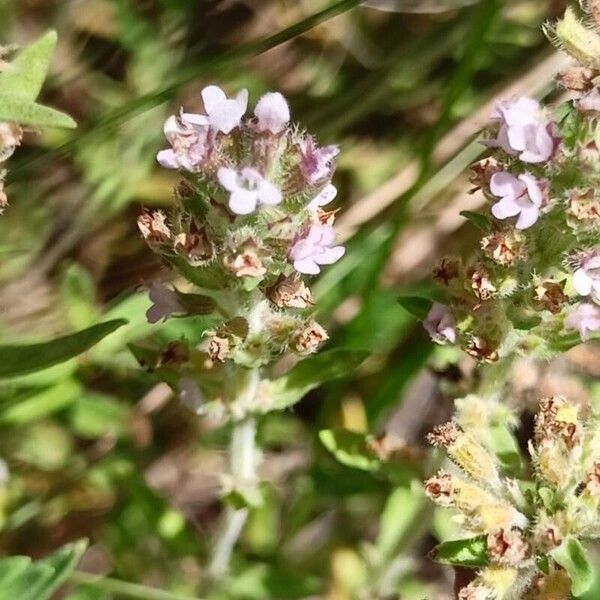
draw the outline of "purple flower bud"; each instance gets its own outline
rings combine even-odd
[[[303,174],[307,181],[314,184],[325,178],[330,176],[332,171],[331,162],[339,153],[339,146],[331,145],[320,148],[316,147],[312,138],[308,137],[300,142],[301,159],[300,166]]]
[[[148,322],[155,324],[161,320],[165,321],[175,313],[180,312],[182,309],[179,303],[176,292],[162,285],[155,282],[150,286],[149,293],[149,297],[153,304],[147,311],[146,315]]]
[[[573,286],[576,292],[582,296],[588,296],[592,295],[595,299],[600,299],[600,248],[586,253],[582,253],[579,257],[578,263],[579,267],[575,271],[573,275]]]
[[[532,175],[525,173],[516,177],[510,173],[503,171],[494,174],[491,179],[490,190],[494,196],[501,198],[492,208],[491,213],[500,220],[519,215],[515,228],[521,230],[529,228],[538,220],[544,200],[544,193],[540,183]]]
[[[208,123],[212,129],[223,133],[228,134],[239,125],[246,111],[248,102],[248,93],[247,89],[243,89],[233,98],[229,99],[220,87],[211,85],[204,88],[201,93],[206,113]]]
[[[229,207],[232,212],[239,215],[251,214],[256,208],[258,204],[271,205],[278,205],[282,200],[282,195],[279,189],[260,174],[256,169],[249,167],[244,167],[239,172],[234,169],[222,166],[217,173],[218,180],[225,189],[230,192]]]
[[[553,155],[557,142],[550,132],[551,122],[543,116],[539,103],[535,100],[524,96],[514,100],[498,102],[491,118],[501,123],[496,140],[487,141],[489,146],[500,147],[509,154],[518,156],[522,161],[532,163],[546,162]]]
[[[266,93],[257,103],[254,113],[257,118],[257,131],[261,132],[268,131],[273,134],[277,134],[285,130],[290,120],[290,111],[286,100],[282,94],[278,93]]]
[[[423,323],[424,328],[430,335],[432,340],[439,344],[456,343],[457,337],[456,325],[453,317],[446,306],[436,302],[432,306],[426,318]]]
[[[580,334],[582,341],[587,341],[589,337],[590,332],[600,331],[600,306],[589,303],[582,303],[575,306],[568,315],[565,321],[565,326],[567,329],[578,330]]]
[[[307,207],[310,210],[316,210],[320,207],[328,204],[334,200],[337,195],[337,189],[333,184],[329,184],[311,200]]]
[[[172,116],[167,119],[164,126],[164,133],[172,148],[160,151],[157,155],[157,160],[163,167],[171,169],[182,169],[193,172],[205,158],[210,149],[208,122],[205,116],[182,112],[179,117]]]
[[[320,273],[320,265],[326,265],[335,263],[345,254],[345,248],[341,246],[332,246],[335,235],[332,225],[318,223],[312,225],[308,231],[304,236],[297,239],[291,248],[289,254],[295,269],[300,273],[314,275]]]

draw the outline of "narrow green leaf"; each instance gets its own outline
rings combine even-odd
[[[313,389],[326,382],[341,378],[352,373],[365,359],[369,353],[365,351],[342,349],[333,349],[310,357],[298,363],[285,375],[269,382],[269,393],[273,399],[272,410],[279,410],[292,405]]]
[[[330,429],[319,431],[319,437],[324,446],[333,454],[338,461],[346,466],[372,472],[380,469],[381,463],[373,453],[369,449],[364,435],[352,431],[341,429],[336,430]]]
[[[442,543],[435,547],[431,554],[431,558],[437,562],[443,564],[473,568],[484,566],[488,564],[487,545],[486,536],[478,536],[472,538],[448,541]]]
[[[0,89],[4,93],[8,93],[23,97],[28,100],[33,101],[38,97],[47,74],[57,41],[57,35],[55,31],[49,31],[39,39],[22,49],[7,69],[0,73]]]
[[[566,540],[557,548],[551,552],[553,559],[567,571],[571,580],[571,590],[573,595],[577,597],[583,594],[589,589],[593,582],[594,576],[592,566],[589,560],[585,549],[579,541],[575,538],[571,537]]]
[[[87,329],[46,342],[27,345],[0,346],[0,377],[9,377],[37,371],[66,361],[84,352],[89,349],[105,337],[126,323],[126,320],[119,319],[95,325]]]
[[[433,300],[418,296],[400,296],[397,300],[400,305],[408,312],[420,320],[424,320],[429,312],[433,303]]]
[[[72,128],[76,127],[75,121],[67,115],[54,109],[38,104],[31,100],[22,96],[7,93],[3,90],[0,94],[0,120],[11,122],[37,127],[49,127]]]
[[[488,217],[480,213],[465,210],[460,212],[459,214],[468,220],[480,230],[486,233],[490,230],[490,221]]]

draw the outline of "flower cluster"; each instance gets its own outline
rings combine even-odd
[[[428,438],[433,445],[444,449],[450,459],[458,468],[458,473],[442,470],[425,483],[426,495],[439,506],[455,510],[458,522],[466,534],[465,546],[484,543],[481,567],[474,579],[459,592],[459,600],[501,600],[511,598],[545,598],[566,599],[570,597],[574,568],[565,557],[571,556],[575,547],[582,554],[578,563],[585,563],[585,553],[580,541],[600,538],[600,420],[587,405],[576,404],[560,397],[542,399],[535,421],[533,437],[529,444],[533,480],[523,480],[507,476],[482,435],[482,428],[453,421],[435,428]]]
[[[170,147],[158,153],[157,160],[164,168],[180,170],[183,178],[175,189],[176,209],[168,215],[161,211],[143,213],[137,221],[145,242],[193,286],[193,294],[154,283],[149,293],[153,303],[147,315],[151,323],[174,316],[217,312],[222,319],[206,332],[203,346],[182,349],[175,369],[185,378],[188,397],[192,372],[203,374],[196,381],[200,394],[209,400],[225,401],[240,394],[224,385],[215,386],[212,379],[237,380],[232,374],[260,368],[288,350],[301,355],[313,353],[328,337],[326,331],[310,315],[314,302],[304,276],[318,274],[323,266],[333,264],[343,256],[344,248],[335,244],[333,225],[336,213],[323,208],[334,200],[337,190],[331,183],[338,146],[319,147],[312,137],[291,123],[288,103],[280,93],[268,93],[258,101],[252,118],[246,118],[248,92],[244,89],[230,99],[219,87],[212,85],[201,90],[205,114],[181,113],[166,120],[164,131]]]
[[[543,107],[535,99],[523,97],[499,102],[491,116],[492,122],[483,142],[489,149],[488,156],[473,166],[471,182],[486,196],[487,204],[484,213],[468,215],[483,232],[479,252],[468,262],[448,257],[435,267],[433,275],[442,288],[443,303],[435,304],[425,322],[426,329],[437,343],[458,343],[478,360],[490,362],[515,352],[540,357],[550,356],[600,332],[600,194],[600,148],[597,141],[600,135],[600,70],[591,67],[592,60],[583,60],[582,51],[590,52],[594,41],[599,51],[594,62],[600,68],[600,32],[583,26],[570,11],[553,29],[564,47],[583,63],[558,75],[559,84],[569,88],[573,99],[554,107]],[[588,2],[586,8],[598,10],[596,4]]]

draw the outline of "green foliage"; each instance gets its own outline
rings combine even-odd
[[[0,600],[49,600],[54,592],[66,581],[81,557],[86,547],[87,543],[82,541],[64,547],[44,559],[33,562],[27,557],[15,556],[0,560]]]
[[[378,471],[380,467],[380,462],[377,458],[370,450],[365,439],[364,435],[347,430],[323,430],[319,432],[319,437],[324,446],[335,456],[337,460],[346,466],[368,471]]]
[[[442,564],[472,568],[482,567],[488,564],[487,545],[486,536],[478,536],[474,538],[455,540],[444,542],[435,547],[431,555],[434,560]]]
[[[60,337],[47,342],[26,345],[0,346],[0,377],[11,377],[44,369],[66,361],[88,350],[104,338],[126,323],[124,320],[114,320],[92,326],[76,333]]]
[[[585,593],[592,585],[594,578],[594,574],[591,562],[584,547],[576,538],[570,537],[564,541],[560,546],[552,551],[551,555],[557,563],[563,567],[567,572],[571,580],[572,590],[573,595],[577,597]]]
[[[0,74],[0,120],[36,127],[56,127],[71,128],[77,126],[72,118],[63,113],[35,103],[47,74],[56,43],[57,37],[55,32],[51,31],[22,50],[18,56]]]

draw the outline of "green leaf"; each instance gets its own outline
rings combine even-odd
[[[381,463],[368,447],[366,439],[364,435],[352,431],[341,429],[336,430],[328,429],[319,431],[319,437],[324,446],[333,454],[338,461],[346,466],[372,472],[380,470]]]
[[[478,536],[472,538],[448,541],[442,543],[435,547],[431,554],[432,559],[442,564],[474,568],[484,566],[488,564],[487,546],[486,536]]]
[[[66,546],[42,560],[33,562],[27,557],[11,557],[0,560],[0,600],[49,600],[56,590],[66,581],[80,559],[87,545],[83,540]]]
[[[490,229],[490,221],[488,217],[483,214],[465,210],[460,212],[459,214],[476,226],[480,230],[487,233]]]
[[[410,534],[417,516],[423,505],[423,495],[409,487],[398,487],[390,494],[385,504],[381,517],[376,545],[381,554],[385,558],[391,557],[402,539]]]
[[[408,312],[420,320],[424,320],[427,316],[433,304],[433,300],[418,296],[400,296],[397,300],[400,305]]]
[[[571,580],[571,591],[574,596],[580,596],[589,589],[593,582],[594,577],[593,570],[585,549],[576,538],[571,537],[566,539],[560,546],[551,552],[551,555],[555,561],[567,571]]]
[[[367,351],[340,349],[332,349],[307,358],[296,364],[288,373],[277,379],[270,381],[268,385],[268,392],[272,399],[271,410],[279,410],[291,406],[313,389],[326,382],[341,378],[353,374],[355,369],[363,362],[368,355]]]
[[[43,369],[66,361],[84,352],[89,349],[105,337],[126,323],[126,320],[118,319],[95,325],[87,329],[46,342],[27,345],[0,346],[0,378],[24,374]]]
[[[494,452],[504,469],[512,474],[519,474],[523,466],[523,462],[518,443],[511,431],[505,424],[493,424],[489,429],[491,450]]]
[[[49,31],[43,36],[24,48],[20,52],[7,69],[0,73],[0,89],[5,93],[17,95],[32,101],[37,98],[47,75],[51,60],[57,41],[57,35],[55,31]]]
[[[70,116],[51,108],[36,103],[22,96],[6,93],[4,90],[0,95],[0,120],[19,123],[19,124],[37,127],[53,127],[72,128],[76,127],[76,123]]]

